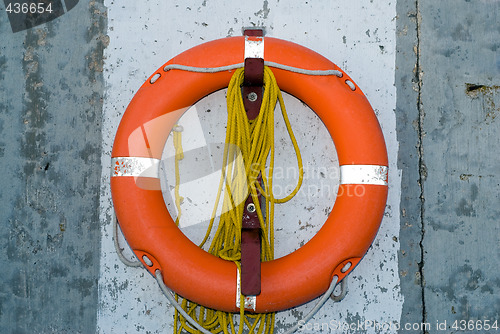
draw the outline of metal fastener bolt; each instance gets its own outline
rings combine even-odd
[[[257,93],[253,92],[250,92],[247,96],[247,97],[250,102],[255,102],[257,99],[258,98]]]
[[[247,211],[250,213],[254,213],[256,210],[255,204],[251,203],[250,202],[247,206]]]

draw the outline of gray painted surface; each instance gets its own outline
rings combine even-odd
[[[497,332],[493,329],[486,331],[477,327],[476,319],[483,325],[498,320],[500,312],[500,277],[497,266],[500,259],[499,180],[499,122],[496,117],[499,111],[500,67],[498,14],[500,10],[500,1],[470,1],[439,1],[398,2],[398,49],[396,74],[398,93],[398,139],[400,143],[399,166],[402,170],[401,229],[401,251],[399,257],[399,265],[402,289],[405,298],[401,324],[422,324],[416,333]],[[471,327],[464,329],[464,322]]]
[[[420,43],[419,59],[422,76],[420,93],[421,141],[423,149],[421,174],[423,182],[423,258],[425,321],[433,324],[447,320],[449,326],[456,320],[499,320],[500,308],[500,276],[498,270],[500,259],[500,180],[500,120],[497,116],[500,110],[500,1],[452,1],[448,0],[436,2],[427,1],[421,2]]]
[[[402,184],[399,271],[404,299],[401,324],[430,323],[429,333],[453,333],[453,320],[500,320],[500,276],[496,265],[500,262],[499,192],[499,136],[500,86],[499,23],[500,2],[495,0],[447,0],[443,1],[398,1],[396,75],[399,154],[398,165],[402,172]],[[98,224],[101,144],[102,86],[102,49],[107,45],[105,9],[99,1],[80,1],[72,11],[49,23],[13,35],[2,3],[0,15],[0,190],[0,333],[92,333],[96,331],[97,287],[101,238]],[[441,332],[436,329],[436,321],[449,327]]]
[[[420,266],[421,260],[421,207],[419,177],[419,138],[418,131],[419,111],[417,106],[419,81],[417,69],[417,51],[418,47],[417,24],[417,7],[415,2],[403,1],[398,1],[397,8],[398,15],[396,37],[397,35],[396,74],[397,98],[396,109],[398,141],[399,145],[398,168],[402,170],[400,216],[400,238],[401,248],[399,252],[399,270],[402,292],[404,297],[401,324],[421,323],[423,319],[423,309]]]
[[[98,217],[101,142],[100,133],[102,102],[102,52],[105,40],[101,34],[106,28],[105,12],[100,3],[84,1],[67,14],[49,23],[13,34],[2,4],[0,14],[1,45],[0,50],[0,161],[2,173],[0,180],[0,267],[0,333],[91,333],[95,331],[100,239]]]

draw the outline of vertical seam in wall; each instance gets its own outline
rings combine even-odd
[[[415,73],[418,91],[417,98],[418,122],[418,146],[419,180],[418,180],[420,188],[420,212],[421,238],[419,243],[420,251],[420,261],[418,264],[420,278],[422,305],[422,324],[426,324],[427,320],[425,297],[424,258],[424,246],[425,228],[424,219],[425,209],[424,205],[425,201],[424,190],[424,184],[427,173],[424,161],[424,152],[423,143],[424,135],[423,124],[425,115],[422,106],[422,78],[423,74],[420,61],[421,51],[421,16],[419,0],[416,0],[416,36],[417,40],[416,51],[416,73]],[[425,330],[425,326],[422,326],[422,333],[429,333]]]

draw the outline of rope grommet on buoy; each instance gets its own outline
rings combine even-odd
[[[113,170],[111,180],[113,202],[121,229],[129,245],[148,271],[176,293],[203,306],[228,312],[237,312],[239,308],[235,300],[239,300],[237,280],[238,270],[234,262],[216,257],[199,248],[180,231],[165,206],[161,189],[158,168],[168,134],[173,130],[182,114],[197,101],[209,94],[227,86],[235,70],[243,66],[245,37],[230,37],[202,44],[178,55],[158,69],[141,87],[130,103],[118,127],[112,153]],[[264,46],[265,64],[270,67],[281,89],[306,103],[320,118],[328,130],[336,147],[341,171],[339,194],[324,225],[312,239],[299,249],[281,258],[261,263],[261,291],[250,308],[252,312],[261,313],[287,309],[307,302],[326,292],[331,286],[332,278],[339,282],[358,264],[374,239],[383,216],[387,195],[387,171],[388,161],[384,139],[375,114],[364,94],[349,76],[327,59],[311,50],[291,42],[266,37]]]

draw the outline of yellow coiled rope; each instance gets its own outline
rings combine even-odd
[[[240,273],[242,217],[246,198],[252,196],[261,226],[262,244],[261,261],[271,261],[274,257],[274,204],[287,202],[299,191],[303,178],[303,172],[301,155],[286,112],[282,95],[272,71],[266,66],[264,70],[264,91],[260,113],[255,120],[249,121],[243,104],[241,92],[244,76],[244,68],[236,70],[228,86],[227,99],[228,118],[223,159],[222,173],[214,207],[207,232],[199,247],[202,247],[210,237],[222,193],[224,194],[219,224],[211,243],[208,252],[223,259],[234,261]],[[235,329],[234,314],[205,308],[187,300],[182,300],[182,308],[204,328],[212,333],[242,333],[244,328],[248,328],[248,333],[273,333],[275,313],[257,314],[244,314],[244,295],[240,295],[240,313],[238,330]],[[275,149],[274,144],[274,110],[277,102],[279,102],[283,119],[295,151],[299,170],[299,176],[296,188],[287,196],[280,199],[273,197],[273,176]],[[202,333],[190,325],[176,310],[174,322],[174,334],[185,332],[195,334]],[[182,152],[180,137],[174,134],[174,145],[177,153]],[[258,198],[259,192],[265,199],[265,214],[263,216]],[[176,205],[180,210],[180,196],[176,187]],[[176,158],[176,185],[179,181],[178,172],[178,161]],[[266,171],[266,162],[269,156],[269,166]],[[261,175],[262,186],[258,180]]]

